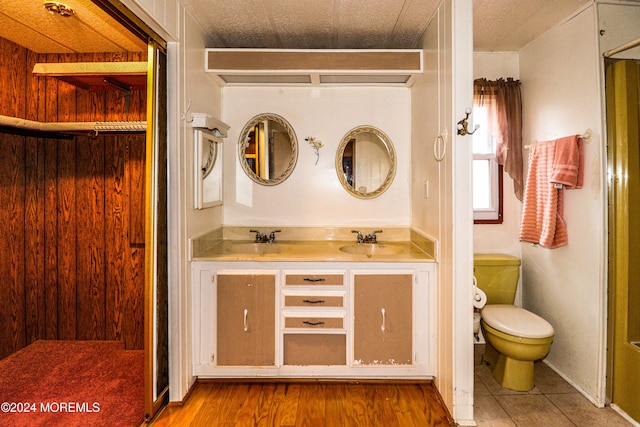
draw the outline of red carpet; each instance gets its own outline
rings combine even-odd
[[[140,350],[124,350],[122,342],[110,341],[46,341],[34,343],[0,361],[0,426],[68,426],[139,426],[144,420],[143,384],[144,372],[144,352]]]

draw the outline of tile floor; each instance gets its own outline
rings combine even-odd
[[[576,426],[582,427],[623,426],[628,427],[632,425],[610,407],[598,408],[589,401],[543,362],[535,363],[535,387],[529,392],[517,392],[501,387],[488,370],[480,364],[484,348],[484,344],[475,344],[475,369],[474,416],[478,426],[500,427],[505,426],[517,427]]]

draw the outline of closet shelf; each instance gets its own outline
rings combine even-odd
[[[33,74],[41,76],[49,76],[86,90],[118,90],[126,92],[133,90],[146,90],[148,65],[146,61],[139,62],[86,62],[64,63],[36,63],[33,70]]]

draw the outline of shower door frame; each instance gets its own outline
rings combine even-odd
[[[631,250],[634,243],[629,221],[631,208],[640,209],[640,195],[635,194],[640,186],[640,165],[638,93],[640,66],[636,60],[607,60],[606,65],[607,138],[608,196],[609,201],[608,224],[609,231],[608,254],[608,317],[607,390],[607,399],[636,420],[640,419],[640,409],[633,404],[640,394],[640,386],[632,374],[637,371],[640,364],[640,348],[634,349],[629,337],[629,286],[635,265],[640,265],[640,249],[635,249],[635,256]],[[636,79],[635,94],[626,87],[628,79]],[[640,234],[637,226],[636,234]],[[635,262],[630,258],[634,255]]]

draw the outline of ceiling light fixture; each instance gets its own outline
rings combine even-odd
[[[61,3],[57,2],[45,1],[44,3],[44,7],[49,13],[53,15],[57,13],[61,16],[69,17],[75,14],[74,10],[67,6]]]

